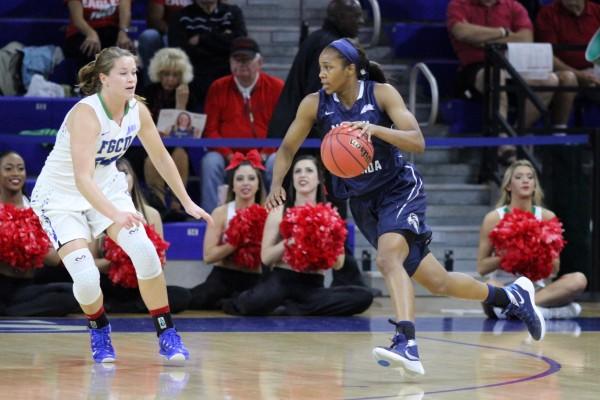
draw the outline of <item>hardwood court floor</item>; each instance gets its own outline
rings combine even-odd
[[[60,319],[0,319],[0,399],[352,399],[551,399],[597,399],[600,391],[600,309],[599,304],[585,303],[582,318],[569,321],[549,321],[546,339],[542,343],[532,342],[520,322],[484,320],[475,304],[438,298],[419,298],[417,325],[419,348],[426,372],[424,377],[401,376],[398,371],[379,367],[370,356],[373,346],[388,344],[391,330],[386,320],[390,313],[389,299],[378,298],[367,313],[355,318],[231,318],[218,313],[186,312],[176,317],[176,323],[193,357],[185,366],[165,366],[158,357],[156,340],[151,321],[144,316],[112,315],[113,340],[119,360],[112,366],[94,365],[90,360],[88,338],[80,316]]]

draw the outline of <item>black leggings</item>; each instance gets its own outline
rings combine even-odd
[[[12,278],[13,277],[0,276],[0,315],[11,316],[64,316],[71,313],[80,313],[81,309],[73,294],[72,287],[72,283],[58,283],[38,284],[34,283],[32,279]]]
[[[235,298],[224,303],[224,311],[231,314],[242,315],[266,315],[271,313],[281,306],[280,313],[284,315],[329,316],[348,316],[364,312],[372,304],[373,296],[368,288],[357,286],[339,286],[328,288],[323,287],[324,276],[319,274],[300,273],[281,268],[274,268],[266,278],[253,288],[242,293]]]
[[[108,313],[146,313],[148,310],[144,303],[138,288],[127,288],[113,284],[107,276],[103,274],[101,276],[101,286],[104,297],[104,304]],[[188,308],[191,296],[189,289],[176,286],[167,286],[167,294],[171,313],[177,313],[185,310]]]
[[[234,297],[256,285],[260,281],[261,275],[254,273],[235,270],[214,266],[211,272],[205,281],[201,284],[191,289],[192,298],[189,309],[202,310],[213,310],[222,308],[222,302],[227,299]]]

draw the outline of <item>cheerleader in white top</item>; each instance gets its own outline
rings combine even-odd
[[[188,214],[196,218],[203,218],[212,223],[210,215],[192,201],[187,193],[174,163],[164,146],[147,107],[134,95],[137,81],[135,58],[129,51],[112,46],[101,51],[94,60],[80,70],[78,76],[82,92],[87,95],[68,112],[59,130],[54,148],[49,155],[39,176],[32,195],[32,206],[73,280],[73,292],[88,320],[93,360],[97,362],[113,362],[116,357],[110,338],[110,325],[104,311],[99,272],[87,243],[105,231],[129,255],[135,268],[141,295],[152,316],[159,338],[160,354],[168,360],[182,361],[189,359],[189,353],[174,328],[169,309],[165,280],[158,256],[142,225],[145,221],[137,211],[127,190],[126,175],[117,170],[115,161],[123,155],[137,135],[151,160],[177,197]]]
[[[252,148],[246,155],[236,152],[225,169],[228,173],[228,189],[226,203],[214,209],[211,215],[215,223],[207,228],[204,238],[204,263],[214,265],[206,281],[191,289],[192,297],[189,309],[208,310],[220,309],[224,301],[258,284],[261,278],[260,246],[267,212],[262,206],[265,196],[263,173],[265,169],[258,151]],[[235,238],[240,236],[245,236],[244,244]]]
[[[508,285],[518,277],[500,269],[501,258],[497,256],[490,240],[490,233],[497,226],[507,213],[515,209],[531,212],[538,221],[547,221],[555,218],[555,214],[551,211],[542,207],[543,192],[535,170],[528,160],[518,160],[506,169],[501,187],[502,193],[495,210],[490,211],[485,217],[481,227],[477,265],[477,269],[479,273],[489,279],[489,283],[499,286]],[[573,302],[577,295],[583,292],[587,284],[586,276],[580,272],[576,272],[565,274],[556,279],[560,265],[560,260],[557,256],[552,263],[552,273],[548,278],[535,282],[536,290],[536,302],[545,319],[576,317],[581,311],[580,305]],[[502,316],[500,309],[484,304],[484,310],[487,316],[494,319]]]

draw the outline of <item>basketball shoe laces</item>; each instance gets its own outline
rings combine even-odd
[[[108,331],[108,327],[92,330],[91,341],[94,354],[101,352],[112,352],[112,345],[110,336]]]
[[[535,313],[528,312],[525,308],[525,304],[519,305],[511,290],[505,290],[509,298],[510,302],[507,306],[503,311],[503,314],[510,316],[514,316],[524,322],[527,326],[531,326],[536,324]]]
[[[181,338],[175,330],[169,330],[164,332],[161,336],[161,346],[166,350],[171,351],[175,350],[178,351],[182,351],[182,347],[183,347]]]

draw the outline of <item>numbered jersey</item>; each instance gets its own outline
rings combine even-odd
[[[73,109],[80,103],[88,105],[93,109],[100,126],[95,145],[95,163],[94,180],[103,191],[107,188],[115,184],[115,180],[124,178],[116,168],[116,160],[124,154],[136,136],[140,129],[139,105],[137,100],[130,100],[120,126],[111,119],[99,95],[95,94],[87,97],[78,102],[76,106],[68,112],[57,135],[55,145],[48,157],[38,178],[32,199],[49,189],[54,193],[53,198],[62,198],[62,202],[67,200],[69,209],[83,210],[91,207],[78,190],[75,183],[73,162],[71,155],[71,137],[73,133],[68,131],[66,122]]]

